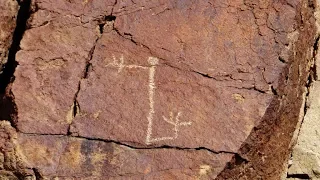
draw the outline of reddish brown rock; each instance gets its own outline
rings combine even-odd
[[[93,137],[144,145],[149,144],[169,145],[187,147],[206,147],[219,151],[229,151],[236,152],[254,125],[263,115],[272,95],[270,87],[274,86],[283,65],[278,59],[277,53],[279,45],[270,39],[276,36],[271,32],[268,37],[259,36],[254,14],[248,8],[235,14],[229,13],[228,8],[212,8],[220,5],[212,3],[183,4],[168,2],[159,5],[155,3],[137,4],[118,3],[112,10],[113,16],[117,16],[113,30],[108,30],[108,23],[105,31],[99,39],[96,31],[99,22],[90,21],[86,10],[87,4],[73,4],[74,10],[67,12],[60,8],[52,8],[52,12],[46,12],[47,2],[35,2],[39,10],[32,15],[31,25],[32,29],[27,30],[21,44],[22,51],[17,54],[18,67],[16,73],[17,79],[13,88],[16,93],[16,101],[19,111],[18,127],[22,132],[33,133],[66,134],[68,125],[71,121],[73,100],[76,93],[80,113],[75,118],[73,129],[80,136]],[[90,61],[88,70],[87,75],[82,74],[86,68],[85,61]],[[183,14],[186,13],[197,19],[196,23],[188,23],[193,20]],[[82,76],[89,76],[80,81],[80,89],[77,95],[78,82]],[[164,30],[155,34],[156,25]],[[43,24],[43,15],[47,23],[39,27],[35,24]],[[19,96],[19,92],[31,94],[27,96]],[[153,64],[147,61],[153,58],[157,61]],[[143,7],[133,13],[129,12],[138,7]],[[229,5],[236,8],[242,3]],[[89,19],[89,23],[84,23],[82,19]],[[110,18],[110,12],[103,15]],[[27,103],[35,104],[26,108]],[[167,10],[159,14],[161,8]],[[36,68],[28,68],[32,63]],[[211,77],[205,79],[201,74]],[[66,18],[64,13],[71,13]],[[232,32],[232,37],[226,35]],[[141,33],[149,34],[143,37]],[[47,47],[42,50],[39,46]],[[139,22],[132,20],[139,18]],[[249,47],[254,44],[254,48]]]
[[[275,129],[270,120],[284,122],[283,128],[289,127],[285,120],[293,119],[292,124],[295,125],[298,119],[295,112],[291,117],[283,108],[287,106],[290,110],[299,112],[302,102],[303,89],[308,75],[308,62],[304,58],[310,59],[306,53],[311,46],[313,35],[312,17],[304,21],[295,18],[312,6],[303,0],[290,2],[266,0],[256,1],[209,1],[97,1],[67,1],[33,0],[31,14],[26,31],[20,44],[21,49],[16,55],[16,60],[19,64],[15,71],[12,91],[17,109],[17,123],[19,151],[29,168],[35,168],[46,178],[123,179],[127,178],[140,179],[214,179],[217,175],[220,179],[249,177],[249,179],[279,177],[279,172],[271,177],[267,172],[279,169],[285,160],[292,128],[285,131],[279,127],[277,133],[287,135],[280,138],[282,145],[277,151],[284,154],[283,158],[273,157],[272,146],[257,145],[254,154],[264,150],[270,154],[269,158],[280,163],[268,168],[258,169],[247,176],[238,172],[259,164],[260,157],[245,152],[245,145],[254,145],[262,139],[266,143]],[[291,54],[296,44],[303,45],[303,53],[295,49],[296,54]],[[255,137],[256,130],[268,131]],[[305,25],[310,32],[306,33],[302,30]],[[232,156],[235,163],[230,162]]]
[[[94,55],[90,62],[92,70],[86,79],[82,80],[78,100],[80,111],[79,115],[75,117],[73,129],[79,136],[92,137],[143,145],[169,145],[183,147],[206,147],[218,151],[230,151],[235,152],[250,131],[256,121],[263,115],[269,99],[272,95],[264,94],[257,91],[238,88],[229,82],[222,82],[209,78],[205,78],[192,70],[168,65],[166,61],[156,58],[144,49],[121,37],[116,32],[104,33],[97,43]],[[117,52],[117,49],[124,49],[124,52]],[[256,105],[261,103],[261,107]]]
[[[314,58],[317,51],[318,37],[316,31],[316,27],[314,15],[315,8],[319,7],[319,3],[315,1],[299,1],[297,5],[296,20],[297,24],[296,31],[289,35],[290,40],[288,46],[291,49],[288,54],[289,60],[284,72],[284,76],[279,80],[279,85],[278,98],[274,99],[268,108],[260,124],[255,127],[246,141],[239,150],[239,155],[247,159],[247,162],[239,162],[239,159],[233,158],[232,163],[221,172],[217,179],[221,180],[228,179],[269,179],[273,180],[282,179],[306,178],[304,174],[293,176],[286,174],[287,170],[287,162],[294,143],[292,140],[293,135],[298,131],[298,126],[306,112],[305,99],[309,94],[308,90],[312,81],[314,80],[315,76]],[[255,4],[252,8],[258,8]]]
[[[58,136],[19,135],[19,148],[24,155],[27,165],[40,169],[44,178],[56,178],[73,177],[77,179],[91,179],[94,177],[100,179],[124,179],[128,178],[135,179],[197,179],[195,178],[210,179],[215,178],[218,173],[223,169],[225,163],[220,163],[231,159],[231,154],[216,154],[203,150],[161,149],[143,149],[135,150],[128,147],[116,144],[99,141],[68,137]]]
[[[16,20],[18,12],[19,7],[17,1],[13,0],[1,0],[0,3],[0,75],[2,72],[2,70],[4,66],[7,61],[10,47],[12,42],[13,33],[16,26]]]
[[[19,110],[18,117],[18,127],[20,131],[30,133],[61,134],[66,134],[68,127],[72,120],[72,113],[75,93],[78,89],[78,83],[82,76],[91,50],[98,36],[96,26],[88,25],[84,28],[79,17],[71,16],[63,16],[56,13],[39,9],[32,17],[30,23],[30,27],[37,26],[26,31],[21,42],[21,51],[17,52],[16,59],[19,64],[15,71],[16,80],[11,91],[18,92],[23,92],[23,96],[16,95],[15,102]]]

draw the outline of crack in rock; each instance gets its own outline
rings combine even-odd
[[[15,79],[14,74],[15,70],[18,65],[17,61],[15,59],[16,54],[20,49],[20,42],[22,38],[27,27],[27,22],[30,16],[30,10],[31,0],[25,0],[21,2],[19,0],[18,2],[20,6],[17,17],[16,26],[13,34],[12,43],[9,52],[7,63],[6,63],[2,74],[0,74],[0,102],[0,119],[11,121],[10,122],[12,126],[17,129],[16,121],[17,121],[16,117],[18,112],[16,105],[14,101],[14,96],[11,90],[11,85]]]
[[[248,160],[242,157],[237,153],[228,151],[222,151],[224,150],[218,151],[216,151],[209,148],[203,147],[197,147],[191,148],[185,147],[171,146],[167,145],[157,146],[153,146],[143,147],[130,145],[119,141],[102,139],[98,138],[94,138],[81,136],[77,136],[61,134],[48,134],[28,133],[20,132],[18,133],[32,136],[51,136],[66,137],[70,137],[89,140],[94,141],[98,141],[108,143],[112,143],[123,146],[133,149],[142,149],[140,150],[147,149],[167,149],[186,150],[202,150],[207,151],[214,154],[229,154],[236,155],[245,162],[248,162]]]

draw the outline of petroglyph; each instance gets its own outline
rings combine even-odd
[[[192,122],[180,122],[180,121],[179,117],[181,116],[181,112],[178,112],[175,118],[174,117],[173,112],[171,112],[170,115],[170,119],[168,119],[164,116],[162,116],[163,120],[170,124],[174,126],[174,136],[165,137],[157,138],[151,138],[152,132],[152,123],[153,117],[151,118],[151,122],[149,118],[149,124],[151,124],[150,129],[147,130],[151,130],[147,132],[151,134],[147,134],[146,144],[152,144],[150,143],[164,140],[173,140],[178,138],[179,126],[188,126],[192,124]]]
[[[181,112],[178,112],[175,118],[175,122],[174,119],[173,112],[171,112],[170,115],[170,119],[168,119],[164,116],[163,115],[163,119],[170,124],[172,124],[174,127],[175,134],[174,137],[175,139],[178,138],[178,127],[181,126],[187,126],[192,124],[192,122],[180,122],[179,116],[180,117],[181,116]]]
[[[173,140],[178,138],[179,127],[182,126],[189,126],[193,123],[191,122],[180,122],[181,112],[178,112],[174,118],[174,112],[170,112],[170,115],[169,120],[166,116],[162,116],[163,120],[170,124],[174,126],[174,135],[165,137],[152,138],[152,130],[153,122],[155,114],[155,110],[154,106],[155,102],[154,98],[156,87],[155,82],[155,78],[156,66],[158,65],[159,61],[157,58],[153,57],[149,57],[148,62],[150,65],[150,67],[141,66],[137,65],[125,65],[124,63],[124,59],[123,55],[117,60],[115,56],[113,56],[113,62],[106,65],[106,67],[112,66],[118,68],[118,73],[122,72],[124,68],[128,68],[130,69],[132,68],[149,69],[149,85],[148,83],[149,89],[149,108],[150,106],[149,112],[147,118],[148,121],[147,132],[145,143],[148,145],[154,142],[168,140]]]
[[[114,55],[113,56],[113,62],[106,65],[106,67],[111,66],[118,68],[118,73],[122,73],[121,72],[124,68],[128,68],[130,69],[135,68],[148,69],[148,67],[141,66],[137,65],[124,65],[124,59],[123,54],[119,59],[118,61]]]

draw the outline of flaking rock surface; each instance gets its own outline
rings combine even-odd
[[[70,1],[60,0],[32,0],[28,27],[20,43],[21,50],[16,53],[17,67],[14,74],[15,78],[11,89],[17,110],[16,119],[18,151],[29,169],[35,168],[43,178],[108,179],[212,179],[218,176],[239,150],[252,131],[266,115],[267,109],[280,92],[279,80],[286,75],[284,70],[290,61],[289,54],[293,39],[297,34],[297,9],[300,5],[300,1],[281,1],[263,0],[250,2],[241,0],[231,1],[220,0],[196,1],[175,0],[151,1],[101,0]]]

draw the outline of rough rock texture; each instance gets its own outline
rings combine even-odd
[[[285,162],[289,157],[292,146],[291,139],[295,131],[297,124],[303,115],[304,102],[307,88],[312,80],[313,74],[310,73],[313,62],[314,45],[317,41],[314,14],[315,8],[317,5],[316,1],[301,1],[297,11],[296,21],[298,22],[296,31],[297,33],[294,38],[288,64],[284,71],[287,74],[279,80],[279,86],[278,97],[273,100],[260,124],[253,130],[248,138],[239,151],[240,156],[245,157],[249,162],[240,162],[235,158],[233,163],[221,173],[218,179],[278,179],[283,178],[283,173],[286,168]]]
[[[3,180],[15,180],[22,179],[31,180],[35,180],[35,178],[33,170],[25,168],[27,166],[23,162],[19,153],[17,149],[17,134],[15,129],[11,127],[10,123],[6,121],[1,121],[0,124],[0,179]]]
[[[290,160],[289,159],[287,174],[289,178],[320,179],[320,161],[319,156],[320,152],[319,127],[319,118],[320,114],[319,110],[320,106],[320,101],[319,97],[320,89],[320,84],[319,80],[320,74],[319,67],[320,63],[319,42],[320,30],[319,25],[320,21],[320,6],[319,8],[320,1],[317,1],[318,5],[314,14],[316,19],[317,29],[317,40],[314,46],[313,59],[313,76],[312,81],[308,90],[307,100],[305,107],[305,113],[301,123],[300,122],[301,126],[297,128],[298,133],[293,139],[296,143],[293,149]]]
[[[302,126],[299,133],[298,141],[293,150],[290,166],[288,170],[288,175],[291,176],[296,174],[301,175],[305,174],[307,176],[311,178],[320,178],[320,162],[319,155],[320,151],[319,146],[320,146],[319,135],[319,110],[320,106],[319,101],[320,85],[318,81],[314,82],[310,90],[310,93],[308,99],[308,110],[304,118]]]
[[[87,0],[83,1],[47,0],[25,0],[21,8],[28,9],[26,29],[16,43],[20,45],[14,59],[17,63],[11,84],[7,86],[7,96],[11,98],[11,124],[18,132],[15,145],[17,154],[26,169],[33,169],[33,177],[48,179],[58,178],[65,179],[256,179],[279,179],[288,156],[291,139],[300,116],[300,110],[303,104],[312,58],[315,29],[313,14],[316,2],[304,0],[261,0],[257,1],[239,0],[209,0],[205,1],[187,0],[142,1],[112,0]]]
[[[90,140],[79,138],[60,136],[56,136],[20,135],[18,144],[21,151],[29,166],[33,167],[37,167],[41,170],[43,178],[57,177],[61,178],[68,177],[79,179],[91,179],[96,176],[102,179],[178,179],[212,179],[225,167],[223,162],[231,160],[231,155],[221,153],[217,155],[206,150],[193,150],[165,149],[146,149],[134,150],[128,147],[112,143],[107,143],[102,141]]]
[[[18,2],[15,0],[1,0],[0,3],[0,54],[0,73],[1,75],[4,64],[7,62],[9,51],[9,49],[12,43],[12,39],[15,27],[16,27],[16,21],[18,10],[19,9]]]

